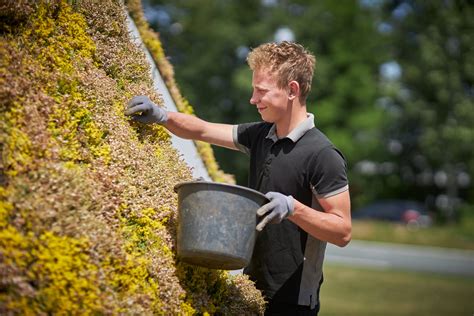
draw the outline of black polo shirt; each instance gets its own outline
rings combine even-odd
[[[317,210],[323,211],[316,199],[332,196],[348,190],[345,159],[324,134],[314,127],[314,116],[310,113],[307,119],[301,123],[285,138],[278,139],[274,124],[263,122],[242,124],[234,126],[234,143],[242,151],[250,155],[249,187],[264,193],[273,191],[292,196],[302,203]],[[311,236],[288,219],[279,224],[269,224],[258,235],[251,262],[244,270],[256,284],[257,288],[262,290],[267,299],[277,302],[302,305],[314,307],[319,304],[319,289],[323,279],[322,268],[326,243]]]

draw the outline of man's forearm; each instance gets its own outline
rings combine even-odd
[[[179,137],[187,139],[198,140],[210,143],[219,146],[237,150],[237,149],[233,141],[233,126],[228,124],[222,124],[207,122],[195,116],[177,112],[167,112],[168,117],[167,121],[164,125],[170,132]]]
[[[142,123],[149,124],[161,124],[167,128],[170,132],[181,138],[204,141],[216,145],[225,147],[236,150],[237,149],[233,139],[233,125],[225,124],[210,123],[192,115],[176,112],[168,112],[161,107],[155,104],[146,96],[135,96],[130,101],[125,111],[125,115],[130,116],[132,120]]]
[[[343,247],[348,244],[351,238],[351,219],[337,214],[344,212],[332,209],[330,213],[315,210],[295,200],[294,215],[287,218],[290,220],[314,237],[334,244]]]
[[[187,139],[202,140],[205,129],[207,122],[195,116],[187,114],[176,112],[167,112],[168,116],[168,120],[164,125],[170,132],[179,137]]]

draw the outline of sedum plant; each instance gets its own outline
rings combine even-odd
[[[2,4],[0,24],[0,149],[0,314],[40,315],[45,314],[262,314],[264,304],[261,294],[245,276],[230,277],[226,272],[194,267],[178,262],[175,255],[177,202],[173,188],[176,183],[191,179],[191,173],[171,145],[168,133],[162,127],[135,125],[124,117],[123,110],[131,95],[148,94],[158,105],[162,102],[159,94],[153,90],[148,67],[143,52],[131,42],[126,25],[124,5],[119,1],[77,1],[43,0],[29,2],[21,1]]]

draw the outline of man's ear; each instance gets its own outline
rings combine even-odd
[[[298,82],[294,80],[292,81],[290,81],[289,85],[288,83],[289,93],[289,98],[290,100],[294,100],[297,96],[298,98],[300,94],[300,87]]]

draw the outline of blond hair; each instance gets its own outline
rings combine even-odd
[[[247,58],[247,63],[253,71],[265,69],[277,75],[277,86],[281,89],[287,88],[288,83],[294,80],[298,82],[300,86],[300,100],[305,101],[311,89],[312,81],[316,59],[314,55],[308,51],[300,44],[284,41],[278,44],[276,43],[269,43],[263,44],[253,49],[249,54]]]

